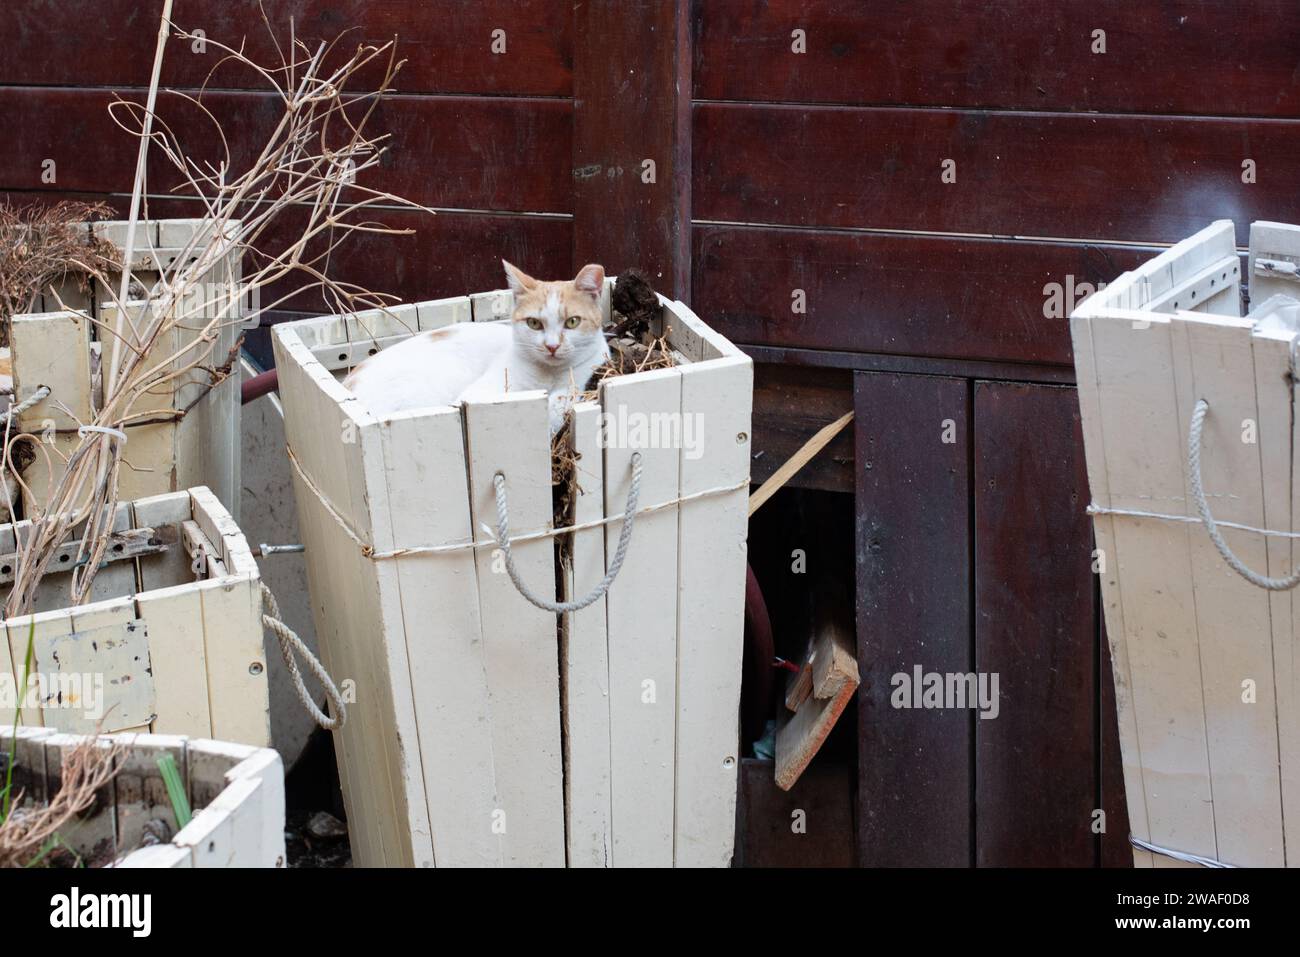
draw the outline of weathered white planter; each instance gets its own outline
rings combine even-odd
[[[496,527],[495,474],[505,475],[514,558],[523,581],[537,594],[556,599],[555,580],[547,405],[543,392],[509,394],[490,401],[375,417],[335,380],[349,365],[420,330],[510,315],[510,293],[498,291],[347,317],[326,317],[276,326],[274,342],[318,637],[330,673],[356,682],[356,701],[337,743],[355,861],[362,865],[726,866],[732,854],[736,787],[752,373],[751,361],[678,302],[665,302],[664,331],[680,358],[678,367],[607,379],[596,402],[575,410],[573,443],[580,454],[576,523],[595,523],[576,533],[561,597],[585,595],[603,578],[619,538],[622,514],[628,497],[633,452],[641,455],[640,503],[626,560],[605,597],[561,619],[525,601],[507,575],[489,525]],[[691,423],[676,441],[636,442],[637,425],[670,429]],[[602,411],[611,415],[610,442],[600,443]]]
[[[115,541],[92,586],[94,602],[69,608],[68,574],[54,571],[77,560],[76,541],[67,543],[38,588],[36,614],[3,621],[5,641],[0,644],[0,725],[12,725],[15,707],[22,703],[22,724],[78,734],[127,730],[208,737],[260,746],[270,744],[268,697],[259,571],[235,522],[207,488],[199,488],[120,503],[114,525]],[[0,526],[0,577],[12,578],[16,534],[20,542],[30,523]],[[22,679],[30,635],[34,658],[26,687]]]
[[[112,327],[117,309],[108,291],[97,288],[82,292],[74,275],[42,295],[43,312],[14,317],[10,344],[16,402],[26,400],[42,385],[50,387],[50,396],[20,414],[17,424],[22,430],[42,437],[66,457],[79,444],[78,424],[90,422],[103,394],[101,359],[107,368],[112,334],[96,330],[83,313]],[[119,492],[122,498],[135,498],[207,485],[232,513],[238,514],[240,405],[238,369],[213,387],[207,373],[192,371],[151,395],[141,409],[186,410],[179,420],[130,423],[124,456],[131,466],[120,469]],[[158,281],[157,264],[170,267],[185,250],[204,220],[163,220],[138,223],[134,274],[146,285]],[[241,278],[239,256],[233,252],[205,277],[202,317],[217,316]],[[52,472],[46,470],[44,455],[23,474],[32,491],[27,502],[28,513],[47,502],[49,488],[62,474],[62,457],[51,454]],[[209,363],[219,367],[231,356],[241,334],[236,312],[232,321],[220,326]],[[87,227],[122,250],[126,241],[126,222],[100,222]]]
[[[101,789],[92,808],[60,836],[65,846],[84,858],[93,858],[112,848],[118,867],[285,867],[283,766],[277,753],[269,749],[175,735],[124,734],[100,736],[97,743],[106,749],[116,743],[125,747],[116,777]],[[63,760],[86,738],[42,728],[18,728],[15,750],[14,789],[36,804],[43,805],[61,789]],[[157,761],[166,753],[172,754],[184,783],[194,817],[180,831]],[[174,835],[170,842],[140,847],[145,825],[160,818]],[[12,739],[11,727],[0,727],[0,770],[4,769]]]
[[[1214,542],[1196,499],[1196,446],[1205,504],[1227,549],[1246,570],[1276,579],[1290,577],[1297,558],[1293,533],[1300,528],[1300,491],[1294,413],[1296,325],[1288,310],[1258,309],[1277,292],[1299,297],[1300,228],[1268,223],[1252,224],[1248,273],[1252,314],[1243,318],[1239,285],[1242,266],[1231,221],[1220,221],[1163,253],[1086,300],[1071,316],[1072,331],[1107,630],[1110,641],[1132,837],[1161,850],[1134,850],[1139,866],[1178,866],[1169,851],[1239,866],[1300,866],[1300,672],[1296,668],[1297,591],[1259,588],[1233,569]]]

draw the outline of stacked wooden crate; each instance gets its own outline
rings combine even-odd
[[[357,681],[357,699],[337,744],[356,861],[362,865],[726,866],[734,834],[752,367],[750,361],[679,302],[665,302],[661,329],[679,362],[675,367],[606,379],[595,402],[579,404],[574,413],[576,523],[602,522],[575,533],[562,569],[559,596],[584,595],[602,578],[615,550],[629,489],[633,452],[641,454],[640,508],[625,564],[604,598],[561,619],[526,602],[506,575],[495,545],[495,474],[505,474],[512,538],[535,535],[512,549],[522,577],[535,591],[554,599],[556,579],[547,401],[541,392],[512,393],[465,405],[374,416],[335,379],[348,367],[393,342],[456,322],[497,321],[512,313],[510,292],[497,291],[344,317],[326,317],[277,326],[274,341],[318,637],[329,671]],[[640,418],[645,422],[699,421],[703,445],[688,450],[681,442],[637,447],[616,437],[616,424]]]
[[[1130,819],[1138,865],[1173,866],[1195,858],[1235,865],[1300,865],[1300,672],[1295,668],[1297,592],[1260,588],[1232,569],[1207,533],[1194,493],[1190,455],[1197,402],[1208,403],[1199,456],[1207,505],[1228,548],[1258,575],[1286,578],[1297,562],[1295,529],[1300,519],[1294,404],[1296,325],[1280,312],[1242,316],[1240,285],[1243,267],[1232,222],[1220,221],[1115,281],[1080,305],[1071,320],[1107,631],[1110,639]],[[1250,231],[1249,294],[1256,308],[1281,290],[1300,297],[1294,275],[1300,260],[1300,228],[1256,222]]]
[[[55,557],[37,592],[35,614],[0,621],[0,681],[6,694],[0,698],[0,726],[12,725],[17,710],[20,725],[80,734],[126,730],[187,735],[264,746],[271,742],[259,570],[241,531],[213,493],[203,487],[119,503],[107,563],[94,579],[91,603],[69,607],[68,574],[77,560],[77,540],[68,542]],[[0,526],[0,578],[11,580],[17,551],[31,523]]]
[[[205,370],[193,370],[143,399],[139,410],[157,410],[159,415],[130,424],[118,489],[124,498],[143,497],[205,484],[231,512],[238,515],[240,406],[237,346],[241,334],[239,309],[227,303],[239,297],[240,261],[234,250],[200,281],[204,299],[185,337],[192,337],[205,320],[222,315],[207,366],[235,372],[214,385]],[[116,286],[110,291],[73,272],[42,294],[38,312],[13,317],[10,346],[16,404],[30,398],[42,385],[50,388],[49,396],[21,413],[16,425],[52,446],[48,470],[44,454],[23,476],[31,491],[25,492],[27,512],[45,503],[49,488],[62,474],[62,461],[79,442],[78,426],[90,421],[103,396],[113,336],[101,328],[113,328],[117,320]],[[164,274],[184,266],[183,256],[193,257],[205,220],[140,221],[137,226],[133,273],[141,287],[152,287]],[[125,249],[127,222],[98,222],[85,227],[120,250]],[[146,305],[130,298],[125,306],[136,318]],[[176,359],[178,369],[198,357],[192,352]]]
[[[107,857],[118,867],[197,868],[218,867],[285,867],[283,766],[277,753],[269,749],[176,735],[122,734],[97,737],[95,746],[104,749],[119,748],[116,774],[100,789],[89,812],[60,833],[60,846],[86,860]],[[37,807],[47,804],[63,787],[63,768],[72,754],[87,738],[50,729],[0,726],[0,770],[4,770],[11,748],[14,755],[13,783],[25,802]],[[157,762],[165,754],[173,757],[194,817],[181,828]],[[142,847],[146,826],[156,831],[160,823],[172,834],[170,839]]]

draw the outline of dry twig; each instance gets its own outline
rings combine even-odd
[[[105,747],[96,737],[90,736],[64,756],[62,767],[62,788],[46,805],[28,807],[23,803],[21,793],[17,796],[8,816],[0,824],[0,868],[25,867],[32,865],[57,839],[60,833],[91,807],[98,791],[114,778],[120,765],[118,759],[125,749],[119,742]]]
[[[240,51],[208,37],[205,43],[267,80],[283,107],[273,132],[246,169],[235,169],[227,149],[216,165],[191,159],[160,111],[148,132],[146,107],[117,98],[109,108],[116,123],[163,155],[182,177],[182,190],[201,203],[203,226],[167,267],[152,250],[151,268],[162,276],[138,301],[120,301],[114,275],[90,257],[74,257],[70,265],[102,283],[123,323],[98,322],[100,337],[113,336],[116,372],[105,376],[103,402],[67,463],[20,547],[17,574],[3,613],[9,618],[32,611],[36,586],[59,546],[78,530],[84,543],[71,576],[70,597],[75,605],[85,601],[104,554],[118,496],[117,478],[124,450],[119,437],[96,429],[120,430],[157,413],[149,393],[187,381],[219,382],[224,356],[212,356],[221,327],[253,320],[307,290],[319,291],[338,313],[382,307],[393,299],[330,278],[330,258],[354,233],[407,234],[412,230],[391,228],[363,218],[380,205],[424,209],[395,195],[365,187],[358,182],[381,161],[387,137],[366,132],[375,109],[401,69],[393,42],[344,50],[339,41],[310,48],[295,39],[274,68],[253,63]],[[203,287],[211,271],[231,253],[242,256],[244,273],[240,288],[213,296]],[[378,67],[383,78],[370,93],[346,92],[357,73]],[[218,142],[226,143],[220,124],[202,104],[201,95],[171,94],[206,113]],[[261,302],[261,293],[292,278],[291,287],[269,302]],[[290,235],[283,248],[271,248],[271,235]],[[241,313],[242,303],[255,301],[259,307]],[[178,30],[175,37],[190,42],[194,35]]]

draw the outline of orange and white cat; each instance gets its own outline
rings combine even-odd
[[[602,265],[586,264],[572,281],[541,282],[502,260],[514,300],[513,316],[509,322],[461,323],[411,337],[372,356],[356,367],[343,382],[373,414],[451,404],[468,399],[484,399],[509,391],[543,390],[548,393],[551,434],[558,432],[577,393],[583,391],[594,370],[610,357],[603,331],[599,298],[605,276]]]

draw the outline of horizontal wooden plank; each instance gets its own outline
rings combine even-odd
[[[403,96],[381,101],[367,130],[373,135],[388,134],[387,151],[380,164],[362,176],[361,185],[433,207],[567,213],[571,210],[572,105],[562,100],[444,96]],[[0,188],[129,193],[133,183],[138,141],[116,125],[106,109],[114,96],[110,91],[12,87],[0,89],[0,114],[13,134],[0,162]],[[273,93],[217,92],[204,95],[202,105],[219,120],[231,151],[230,168],[237,174],[245,170],[265,145],[284,111]],[[224,159],[222,140],[201,108],[176,96],[160,94],[157,110],[192,161],[217,163]],[[149,162],[150,191],[162,194],[171,191],[181,179],[160,150],[153,150]],[[51,183],[48,159],[55,163]]]
[[[1058,364],[1071,363],[1070,338],[1066,320],[1072,300],[1081,300],[1080,284],[1106,282],[1152,256],[1150,248],[766,228],[697,224],[693,231],[693,308],[716,329],[736,343],[879,353]],[[1057,284],[1066,307],[1062,313],[1045,287]],[[797,290],[803,290],[805,312],[795,312]]]
[[[290,30],[314,52],[317,43],[345,36],[340,48],[348,56],[359,43],[383,43],[397,36],[397,57],[407,60],[396,83],[404,91],[568,96],[571,92],[572,18],[546,0],[317,0],[278,0],[260,5],[258,0],[176,0],[171,18],[180,28],[203,31],[210,40],[245,50],[259,64],[273,66],[281,62],[260,13],[263,5],[276,40],[287,50]],[[103,86],[148,86],[161,3],[129,0],[61,0],[56,4],[36,2],[12,5],[0,23],[0,49],[35,51],[35,56],[7,56],[0,63],[0,84]],[[203,83],[222,55],[212,45],[199,52],[192,43],[173,40],[167,48],[162,83],[172,87],[194,87]],[[229,63],[212,74],[210,85],[228,88],[263,88],[264,82],[245,68]],[[504,52],[492,52],[495,30],[504,30]],[[94,43],[85,43],[84,27],[94,23]],[[376,82],[373,71],[358,78]]]
[[[944,359],[753,345],[745,345],[742,350],[757,363],[792,366],[808,369],[840,369],[908,374],[979,378],[984,380],[1029,382],[1071,385],[1075,383],[1074,366],[1045,365],[960,359]]]
[[[852,374],[849,370],[804,368],[781,365],[759,364],[755,366],[753,406],[751,481],[757,485],[768,478],[821,428],[831,423],[853,408]],[[791,479],[788,486],[854,493],[854,461],[853,430],[848,427]]]
[[[1300,155],[1294,148],[1300,121],[1032,113],[995,113],[965,110],[783,106],[709,103],[694,106],[693,215],[697,220],[1156,243],[1175,243],[1220,217],[1237,221],[1241,246],[1253,219],[1290,221],[1300,215],[1294,184],[1300,180]],[[1243,183],[1243,162],[1253,160],[1256,182]],[[949,168],[955,181],[942,180]]]
[[[464,294],[468,290],[490,289],[504,285],[500,260],[504,257],[535,275],[556,278],[571,277],[572,222],[569,218],[449,212],[432,215],[411,211],[388,209],[372,211],[368,219],[393,228],[410,228],[416,232],[405,237],[361,232],[350,237],[330,261],[329,276],[339,281],[398,296],[400,301],[413,302]],[[37,193],[0,190],[0,200],[21,204],[74,198],[84,201],[105,201],[116,215],[125,216],[130,196],[77,193]],[[151,216],[181,218],[197,215],[196,202],[153,196],[147,208]],[[276,311],[317,314],[331,310],[317,292],[304,292],[290,298]],[[299,213],[290,210],[270,229],[260,248],[271,253],[282,249]],[[308,280],[302,275],[287,278],[261,295],[262,306],[269,307],[279,297],[302,287]]]
[[[1241,5],[1212,0],[1164,0],[1155,4],[1124,0],[874,0],[733,0],[723,3],[696,3],[695,97],[721,99],[1098,111],[1206,113],[1295,117],[1300,111],[1300,90],[1295,71],[1300,29],[1292,0],[1257,0]],[[794,53],[792,30],[805,30],[806,53]],[[1096,29],[1105,30],[1105,53],[1093,53]]]

